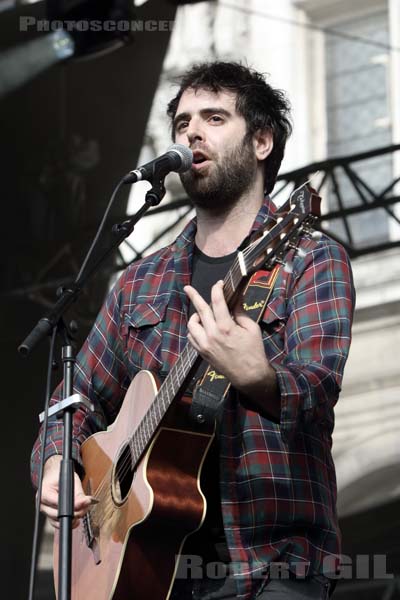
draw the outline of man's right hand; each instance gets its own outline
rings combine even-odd
[[[59,486],[60,463],[61,465],[62,455],[53,455],[45,462],[43,479],[42,494],[40,509],[49,518],[51,525],[55,528],[59,529],[58,512]],[[73,527],[78,526],[79,520],[87,511],[94,502],[93,497],[85,495],[82,486],[81,481],[78,475],[74,472],[74,512]]]

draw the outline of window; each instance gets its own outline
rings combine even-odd
[[[338,36],[326,35],[325,44],[327,116],[327,152],[329,157],[354,154],[390,145],[392,140],[388,92],[388,76],[389,56],[386,49]],[[330,26],[346,35],[356,36],[382,43],[389,44],[388,16],[384,9],[376,13],[352,18]],[[350,217],[349,222],[355,243],[386,241],[389,236],[388,217],[382,209]],[[392,180],[392,158],[390,154],[360,162],[356,171],[370,187],[378,193]],[[358,196],[346,176],[338,173],[338,181],[346,207],[359,202]],[[342,221],[332,222],[332,230],[342,237],[344,235]],[[329,196],[329,210],[338,210],[336,197],[330,189]]]

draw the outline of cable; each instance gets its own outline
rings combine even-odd
[[[108,217],[116,196],[121,186],[123,185],[124,181],[122,178],[115,187],[108,204],[105,212],[102,219],[95,236],[89,249],[83,262],[78,274],[75,279],[75,283],[79,282],[91,257],[99,239],[103,231]]]
[[[339,37],[355,42],[376,47],[391,52],[400,52],[400,47],[391,46],[382,42],[370,40],[363,37],[350,34],[326,27],[319,26],[311,23],[303,23],[294,19],[269,14],[259,11],[245,8],[222,1],[218,1],[218,5],[222,7],[238,11],[247,15],[251,15],[256,16],[270,20],[278,21],[290,25],[322,32],[328,35]]]

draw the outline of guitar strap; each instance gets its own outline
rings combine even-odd
[[[208,365],[203,376],[199,379],[193,391],[192,403],[190,410],[190,416],[199,424],[211,425],[221,417],[223,403],[231,386],[230,382],[223,375],[218,373],[214,368]],[[262,316],[271,296],[277,277],[280,265],[276,265],[272,271],[258,270],[250,278],[239,301],[245,314],[258,323]]]

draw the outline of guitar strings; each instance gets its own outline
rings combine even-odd
[[[183,375],[187,374],[188,369],[187,366],[191,367],[197,357],[197,352],[192,352],[192,356],[187,360],[185,369],[185,352],[187,353],[194,350],[188,343],[184,349],[182,361],[178,359],[171,371],[171,377],[166,379],[157,394],[153,402],[132,436],[128,443],[138,460],[141,456],[146,445],[146,436],[149,440],[153,432],[149,423],[149,429],[144,437],[144,444],[141,430],[146,429],[146,425],[151,418],[149,420],[149,414],[154,413],[157,406],[160,412],[159,417],[162,417],[159,400],[163,401],[163,392],[165,388],[168,391],[169,384],[174,392],[173,380],[176,371],[181,367]],[[103,512],[103,519],[97,519],[96,526],[101,527],[107,519],[108,520],[117,507],[115,505],[111,493],[110,486],[113,470],[113,466],[111,466],[93,496],[101,501]],[[242,280],[242,275],[238,259],[236,258],[224,281],[224,288],[227,287],[225,295],[228,302],[234,294],[237,284]],[[121,480],[131,471],[136,467],[137,461],[132,460],[132,455],[123,459],[118,469],[118,476]],[[251,243],[243,252],[244,257],[247,257],[258,243],[258,241]],[[101,506],[97,505],[89,510],[90,514],[97,513]],[[163,415],[168,407],[163,406]]]
[[[130,472],[134,472],[144,451],[162,418],[171,404],[177,392],[175,388],[182,384],[190,369],[199,355],[190,344],[186,344],[182,353],[171,369],[169,376],[165,379],[148,410],[127,442],[131,451],[128,456],[123,458],[118,466],[118,477],[121,481]],[[108,470],[93,495],[100,503],[88,510],[88,514],[95,516],[102,508],[102,518],[94,521],[99,529],[118,507],[113,500],[110,485],[114,468],[113,464]],[[227,302],[233,297],[238,285],[243,277],[237,257],[224,280],[224,291]],[[258,239],[242,251],[243,255],[246,259],[259,243]],[[154,429],[154,416],[156,416],[158,423]],[[181,368],[181,374],[179,377],[179,368]],[[176,381],[173,380],[176,375]]]
[[[163,398],[161,387],[158,394],[141,422],[140,422],[129,443],[136,458],[140,458],[146,443],[146,438],[151,437],[153,428],[149,427],[149,431],[145,431],[144,444],[141,430],[146,429],[146,424],[149,420],[149,414],[154,415],[155,410],[158,406],[160,419],[162,416],[158,400]],[[234,279],[237,284],[242,278],[242,274],[240,270],[238,261],[236,259],[223,284],[227,289],[226,296],[228,302],[236,290]],[[185,354],[183,354],[183,360],[178,360],[175,364],[172,373],[172,377],[168,378],[165,383],[167,391],[170,384],[173,392],[170,397],[175,395],[174,385],[173,387],[175,371],[179,371],[179,367],[181,367],[183,376],[189,370],[184,368]],[[132,456],[122,461],[118,471],[118,476],[123,478],[132,470],[132,466],[136,466],[136,460],[132,461]],[[105,485],[111,481],[112,471],[112,466],[107,474],[108,476],[104,478],[95,494],[98,498],[104,496]],[[107,495],[103,521],[109,517],[109,511],[113,512],[115,507],[110,492]],[[191,367],[198,355],[190,345],[186,345],[184,350],[188,352],[192,351],[192,356],[187,364]],[[252,243],[244,252],[244,255],[248,255],[256,243]],[[97,512],[98,507],[93,507],[91,512]],[[165,414],[168,404],[167,407],[163,406],[163,413]],[[182,375],[180,381],[184,381]],[[169,398],[169,405],[171,401]]]
[[[111,517],[113,512],[118,508],[114,503],[111,493],[110,485],[113,469],[113,464],[109,469],[93,496],[100,500],[99,504],[93,507],[88,511],[96,520],[96,526],[101,527],[107,519]],[[130,441],[133,443],[133,447],[136,452],[138,459],[142,453],[143,441],[142,433],[145,416],[139,424]],[[117,470],[120,478],[126,476],[129,471],[132,467],[132,461],[128,458],[121,463],[122,467]],[[197,358],[197,354],[192,347],[186,345],[184,351],[187,347],[192,356],[189,355],[189,359],[182,353],[184,361],[186,360],[189,367],[193,364],[193,358]],[[153,409],[157,397],[161,397],[160,393],[161,387],[156,397],[146,415]],[[99,509],[103,510],[102,518],[96,518]],[[165,411],[169,406],[163,406]],[[181,368],[185,371],[183,363]],[[144,435],[144,440],[147,438]],[[142,441],[142,447],[140,443]]]
[[[137,465],[138,460],[143,453],[146,446],[146,439],[152,436],[154,427],[150,426],[152,421],[151,416],[158,412],[160,418],[164,415],[171,402],[171,395],[175,396],[174,383],[174,376],[178,373],[177,383],[182,382],[198,355],[191,345],[187,343],[182,354],[183,359],[177,361],[171,370],[170,375],[163,383],[149,409],[136,429],[128,443],[136,457],[124,457],[118,467],[118,477],[122,479],[127,476],[130,471],[134,470]],[[95,517],[101,507],[103,510],[103,519],[95,519],[100,522],[96,523],[99,528],[109,518],[115,507],[111,494],[110,486],[113,469],[113,464],[109,469],[92,496],[100,501],[99,504],[91,508],[88,512]],[[233,280],[240,281],[241,275],[239,263],[237,258],[224,281],[224,285],[227,289],[226,297],[228,301],[235,291],[235,287]],[[163,393],[166,388],[167,392],[167,399],[169,402],[165,407],[165,394]],[[143,437],[143,429],[146,430],[147,424],[148,430]],[[179,367],[181,370],[181,376],[179,379]],[[160,403],[163,404],[161,412]],[[171,393],[168,393],[171,386]],[[133,461],[132,458],[138,459]],[[188,358],[185,354],[189,354]]]

